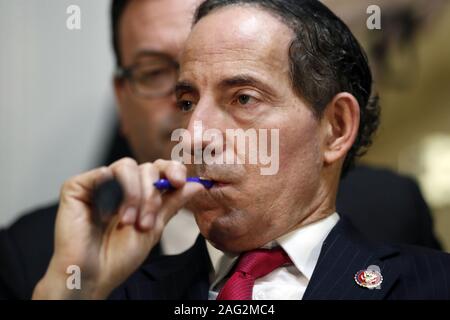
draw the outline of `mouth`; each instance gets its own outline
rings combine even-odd
[[[211,187],[216,189],[220,188],[223,188],[231,185],[230,183],[218,182],[215,181],[213,186]]]
[[[220,188],[222,188],[230,185],[231,184],[230,182],[222,181],[221,180],[209,177],[201,176],[200,179],[206,182],[210,182],[211,181],[212,183],[213,184],[208,187],[207,185],[207,189]],[[204,185],[206,186],[205,183]]]
[[[210,190],[217,190],[233,186],[238,187],[245,178],[245,170],[241,167],[222,165],[201,165],[193,168],[193,173],[203,179],[209,180],[214,182],[214,184]]]

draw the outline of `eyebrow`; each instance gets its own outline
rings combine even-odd
[[[224,79],[219,82],[218,87],[222,90],[224,90],[236,87],[246,86],[250,86],[259,88],[269,94],[273,94],[273,91],[270,86],[259,80],[249,75],[236,75],[238,76],[233,76],[229,78]],[[181,80],[176,84],[175,88],[175,92],[177,96],[181,94],[188,93],[198,93],[198,89],[195,85],[188,81]]]
[[[161,58],[169,60],[174,60],[173,57],[166,53],[159,51],[145,49],[137,51],[134,55],[133,58],[134,62],[135,61],[140,58],[147,57]]]
[[[178,98],[181,94],[190,93],[197,93],[198,91],[197,87],[195,85],[188,81],[186,81],[180,80],[182,81],[178,81],[175,87],[175,94]]]
[[[227,89],[235,87],[244,86],[250,86],[259,88],[268,93],[272,93],[273,90],[270,87],[270,86],[252,76],[242,74],[244,75],[239,75],[224,79],[219,83],[219,88],[223,89]]]

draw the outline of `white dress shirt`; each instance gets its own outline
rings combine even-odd
[[[297,300],[302,299],[318,260],[323,243],[329,233],[339,220],[339,215],[334,213],[325,218],[295,230],[264,246],[264,248],[271,248],[275,246],[281,246],[291,259],[294,265],[280,267],[267,275],[256,280],[254,285],[252,299],[255,300]],[[209,294],[209,299],[214,300],[227,279],[225,278],[233,266],[238,257],[226,253],[222,253],[210,245],[207,245],[209,255],[221,258],[213,264],[215,269],[211,276],[211,284]]]
[[[194,244],[196,239],[199,234],[199,229],[194,217],[193,213],[185,209],[181,209],[168,223],[164,229],[161,238],[161,248],[164,255],[174,255],[179,254],[189,249]]]
[[[193,246],[199,234],[199,229],[194,217],[193,213],[185,209],[181,209],[168,223],[164,229],[161,238],[161,245],[162,253],[166,255],[176,255],[184,252]],[[208,252],[214,269],[217,269],[219,261],[223,254],[222,252],[216,249],[208,242],[206,242],[208,248]]]

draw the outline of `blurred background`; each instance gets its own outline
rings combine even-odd
[[[436,234],[440,238],[445,249],[450,251],[450,37],[450,0],[406,0],[384,1],[329,0],[324,2],[346,21],[362,43],[368,54],[375,77],[375,89],[381,96],[381,124],[374,143],[361,162],[389,168],[417,179],[425,198],[432,210]],[[367,15],[366,8],[374,3],[381,8],[381,30],[368,30],[366,26]]]
[[[115,131],[116,113],[112,87],[113,59],[110,42],[109,17],[109,0],[0,0],[0,129],[0,226],[7,225],[27,210],[53,202],[57,199],[61,183],[69,177],[98,165],[106,151]],[[352,29],[368,53],[376,81],[375,89],[381,96],[382,122],[373,146],[361,162],[388,168],[413,177],[417,180],[432,211],[436,232],[446,250],[450,252],[450,42],[448,34],[450,29],[450,1],[444,0],[324,0]],[[81,30],[70,30],[66,27],[67,7],[74,4],[81,8]],[[381,10],[381,30],[368,30],[366,23],[369,14],[365,11],[369,5],[378,5]]]
[[[0,226],[10,223],[21,213],[38,205],[44,205],[57,199],[61,183],[69,177],[96,165],[114,118],[114,101],[111,87],[113,66],[113,58],[109,41],[109,0],[0,0],[0,129]],[[71,3],[81,7],[81,30],[69,30],[66,26],[67,15],[66,10]]]

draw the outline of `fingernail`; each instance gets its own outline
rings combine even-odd
[[[130,208],[127,208],[122,219],[122,222],[125,223],[132,223],[135,221],[136,217],[137,209],[133,207],[128,207]]]
[[[145,228],[152,228],[154,223],[154,219],[153,215],[148,213],[142,218],[141,222],[141,226]]]

